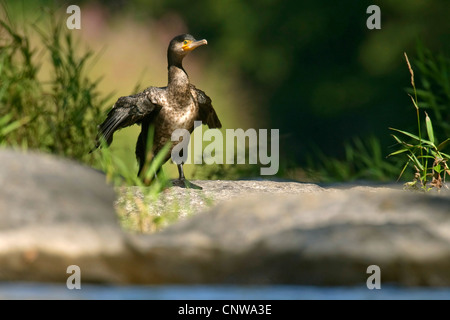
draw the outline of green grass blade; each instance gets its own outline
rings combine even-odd
[[[22,125],[20,121],[15,121],[0,129],[0,135],[6,136],[9,133],[15,130],[20,127]]]
[[[410,151],[409,149],[400,149],[400,150],[390,153],[387,157],[393,156],[399,154]]]
[[[408,94],[410,97],[417,111],[418,109],[419,111],[419,108],[417,104],[416,103],[415,99],[409,94]]]
[[[427,155],[422,155],[424,156],[419,156],[416,158],[421,159],[431,159],[433,160],[437,157],[433,156]],[[431,153],[435,155],[437,153]]]
[[[4,116],[0,117],[0,127],[2,127],[6,125],[12,118],[12,115],[11,114],[7,114]]]
[[[150,164],[150,166],[144,174],[144,180],[151,180],[159,168],[164,164],[164,160],[171,147],[171,142],[167,142],[161,150],[152,160]]]
[[[433,128],[431,119],[430,118],[426,112],[425,113],[426,117],[425,118],[426,122],[426,126],[429,140],[433,143],[434,146],[435,141]]]
[[[404,173],[410,162],[410,160],[408,160],[404,166],[397,180],[398,181],[400,180]]]
[[[444,149],[450,142],[450,138],[447,138],[446,140],[441,143],[437,146],[437,150],[440,151]]]
[[[398,143],[403,145],[404,146],[409,149],[414,147],[414,145],[410,144],[407,143],[401,140],[395,135],[391,134],[391,135]]]
[[[450,155],[446,154],[447,153],[440,152],[440,155],[444,157],[445,157],[450,160]]]
[[[412,155],[407,155],[410,160],[422,171],[424,170],[423,166],[414,154]]]
[[[391,136],[400,144],[404,144],[404,142],[400,140],[397,136],[392,134]]]
[[[434,147],[435,147],[433,142],[430,141],[425,139],[420,139],[418,136],[408,132],[393,128],[388,128],[391,130],[399,132],[420,142],[430,145]]]

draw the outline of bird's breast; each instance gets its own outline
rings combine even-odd
[[[180,128],[181,129],[188,129],[193,123],[197,113],[198,109],[194,101],[190,101],[184,108],[174,107],[169,106],[162,109],[160,113],[161,122],[166,124],[176,129]]]
[[[154,142],[165,143],[171,140],[172,133],[178,129],[184,129],[192,132],[194,125],[194,121],[196,120],[198,112],[198,105],[192,100],[187,103],[181,109],[179,104],[175,107],[167,105],[161,109],[159,113],[154,122],[155,126]],[[174,142],[173,145],[177,145],[177,142]]]

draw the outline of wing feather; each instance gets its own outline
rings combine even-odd
[[[154,91],[152,86],[137,94],[119,98],[108,113],[107,117],[103,123],[99,125],[95,145],[91,152],[100,146],[102,138],[103,138],[108,146],[112,143],[114,133],[122,128],[130,126],[134,124],[140,124],[143,119],[161,108],[161,107],[153,103],[152,95],[160,91]]]
[[[195,86],[191,85],[191,92],[197,99],[199,107],[199,112],[197,120],[201,120],[205,124],[207,124],[210,129],[216,128],[221,129],[222,125],[219,119],[215,110],[212,105],[212,101],[209,96],[207,96],[205,92],[201,90],[196,88]]]

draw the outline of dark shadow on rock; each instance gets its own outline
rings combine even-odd
[[[179,180],[181,179],[173,179],[175,180],[171,180],[169,187],[171,186],[178,187],[186,189],[191,189],[200,190],[204,189],[202,187],[191,182],[185,179]]]

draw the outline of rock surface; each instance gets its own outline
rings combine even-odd
[[[446,197],[420,195],[389,189],[356,188],[325,193],[300,194],[295,196],[274,195],[269,197],[256,196],[243,198],[214,208],[207,212],[172,226],[150,238],[142,238],[137,245],[154,265],[148,269],[157,271],[151,281],[249,283],[289,283],[316,285],[344,285],[365,283],[368,277],[366,270],[369,265],[378,265],[381,269],[383,282],[408,285],[450,286],[450,199]]]
[[[112,206],[115,196],[114,191],[105,185],[104,175],[89,168],[68,160],[57,159],[50,155],[30,153],[22,154],[8,150],[0,150],[0,210],[1,214],[0,225],[0,230],[5,230],[37,224],[50,224],[79,223],[83,225],[94,224],[113,226],[117,227],[117,221],[111,214]]]
[[[114,213],[113,203],[115,196],[114,190],[105,184],[105,177],[100,173],[71,161],[56,158],[49,155],[32,153],[22,154],[8,150],[0,150],[0,280],[65,281],[68,276],[66,272],[68,265],[84,265],[83,277],[87,281],[109,281],[118,282],[127,277],[119,272],[119,265],[112,263],[129,255],[124,236]]]
[[[216,205],[154,234],[146,235],[127,234],[119,227],[113,207],[114,191],[105,184],[103,175],[91,169],[66,160],[39,154],[22,154],[0,149],[0,269],[0,281],[24,280],[57,282],[65,285],[68,276],[66,272],[68,265],[79,265],[82,282],[137,283],[144,284],[197,283],[272,284],[342,285],[365,284],[368,276],[366,272],[368,265],[378,265],[381,269],[381,282],[405,285],[450,286],[450,196],[446,195],[425,195],[387,188],[360,187],[343,189],[325,188],[310,184],[262,181],[196,181],[204,190],[188,190],[175,187],[164,193],[160,203],[190,199],[195,212],[207,208],[212,198]]]
[[[329,191],[315,184],[294,182],[283,182],[263,180],[244,180],[236,181],[218,180],[214,181],[204,180],[203,181],[195,180],[191,182],[203,188],[203,190],[189,189],[177,187],[166,188],[159,196],[157,200],[149,202],[148,211],[149,215],[156,216],[160,215],[170,210],[176,211],[182,218],[202,211],[240,197],[258,195],[265,197],[277,194],[296,194]],[[120,210],[124,211],[126,216],[131,217],[141,214],[135,204],[137,199],[144,202],[144,195],[142,191],[139,187],[123,187],[118,190],[119,195],[115,205]]]

